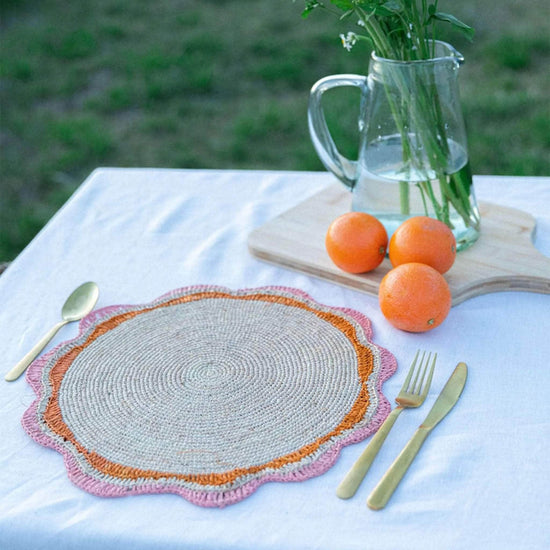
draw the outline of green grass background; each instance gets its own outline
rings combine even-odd
[[[367,73],[369,51],[359,45],[350,54],[341,47],[338,34],[353,27],[319,11],[305,21],[299,16],[304,3],[287,0],[193,0],[123,1],[3,0],[0,5],[0,261],[12,260],[96,166],[323,170],[310,142],[306,120],[308,93],[313,82],[326,75],[343,72]],[[453,43],[467,58],[460,75],[463,109],[468,129],[471,164],[476,174],[550,175],[550,115],[548,98],[550,55],[550,3],[546,0],[485,2],[440,0],[440,11],[450,11],[477,29],[473,44],[447,29],[440,37]],[[328,98],[333,116],[329,121],[341,150],[351,157],[356,154],[354,90],[336,91]]]

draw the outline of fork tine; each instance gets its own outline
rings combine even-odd
[[[426,351],[423,351],[422,358],[420,362],[416,371],[416,375],[414,381],[414,382],[409,391],[414,394],[419,393],[426,371],[426,364],[425,359],[426,355]],[[419,382],[419,376],[422,371],[422,375]],[[429,361],[429,353],[427,361]],[[424,370],[422,370],[423,364],[424,366]]]
[[[424,398],[427,396],[432,380],[435,366],[437,357],[437,353],[435,353],[433,359],[428,376],[426,383],[420,395]],[[426,366],[427,368],[427,363]]]
[[[420,350],[417,350],[417,351],[414,358],[405,380],[403,383],[402,388],[403,390],[407,390],[409,388],[409,384],[413,374],[415,371],[416,364]]]
[[[413,393],[419,395],[423,387],[424,380],[426,375],[432,354],[430,351],[425,358],[426,352],[423,353],[421,366],[418,368],[422,370],[422,374],[418,384],[415,384],[413,391]]]

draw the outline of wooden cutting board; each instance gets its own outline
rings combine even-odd
[[[533,245],[532,238],[535,228],[535,218],[520,210],[499,206],[491,203],[479,202],[481,217],[481,233],[477,242],[468,249],[458,253],[455,263],[445,277],[452,291],[454,305],[472,297],[498,291],[526,291],[550,294],[550,259],[538,251]],[[343,272],[332,263],[325,250],[324,238],[330,222],[339,215],[350,210],[350,194],[337,182],[252,232],[248,239],[249,250],[257,258],[331,281],[335,283],[377,296],[380,281],[392,266],[387,258],[372,272],[356,275]]]

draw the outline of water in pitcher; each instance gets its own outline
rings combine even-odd
[[[406,218],[421,215],[437,216],[433,203],[433,198],[439,205],[446,201],[442,198],[440,183],[434,171],[430,169],[426,154],[417,146],[413,147],[417,156],[414,163],[403,159],[401,136],[388,136],[365,148],[360,163],[358,180],[354,189],[352,206],[353,210],[367,212],[377,217],[385,226],[389,237]],[[472,196],[470,168],[466,151],[462,146],[449,139],[446,172],[446,181],[451,185],[466,185],[464,191],[465,197]],[[469,202],[469,216],[466,221],[463,215],[451,204],[449,204],[449,221],[457,240],[458,248],[464,248],[475,241],[477,230],[469,226],[477,225],[471,216],[478,217],[476,205]],[[418,158],[422,153],[425,158]],[[418,166],[427,168],[419,170]]]

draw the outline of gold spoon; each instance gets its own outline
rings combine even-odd
[[[91,311],[96,304],[99,294],[99,290],[97,284],[93,282],[87,282],[76,288],[68,298],[62,308],[62,320],[53,327],[5,376],[5,381],[14,381],[21,375],[55,335],[61,327],[70,322],[77,321],[81,319]]]

